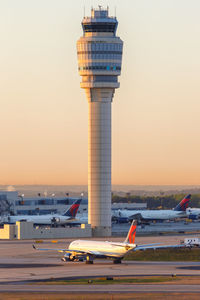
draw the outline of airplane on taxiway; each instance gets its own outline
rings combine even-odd
[[[188,208],[189,202],[191,198],[191,194],[190,194],[185,197],[182,200],[174,209],[168,210],[162,210],[164,209],[156,210],[147,210],[149,209],[143,210],[119,210],[114,213],[114,218],[119,222],[126,222],[134,220],[132,219],[136,219],[139,221],[137,222],[154,221],[173,220],[177,218],[180,218],[187,217],[186,209]]]
[[[121,261],[128,252],[131,251],[151,249],[174,247],[183,247],[183,245],[161,245],[157,243],[155,244],[136,245],[135,242],[136,229],[137,225],[137,221],[133,220],[131,225],[127,236],[124,242],[95,241],[91,240],[76,240],[70,243],[68,249],[59,249],[41,248],[37,248],[33,244],[33,248],[37,250],[48,251],[48,250],[61,252],[65,254],[62,260],[66,262],[69,261],[82,261],[86,260],[86,263],[92,264],[94,259],[103,259],[107,258],[109,259],[113,259],[113,263],[117,264],[122,262]]]

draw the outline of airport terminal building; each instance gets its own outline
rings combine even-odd
[[[53,196],[49,197],[39,196],[37,197],[27,198],[23,195],[19,195],[17,191],[12,192],[4,191],[0,191],[0,214],[5,214],[11,211],[15,215],[30,215],[58,213],[61,214],[68,209],[77,198],[68,196],[64,197],[57,197]],[[112,209],[146,209],[146,203],[112,203]],[[88,199],[83,197],[78,197],[82,198],[81,205],[80,205],[78,213],[82,214],[88,212]]]

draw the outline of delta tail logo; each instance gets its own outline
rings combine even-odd
[[[75,218],[75,217],[77,213],[82,199],[77,199],[79,200],[75,201],[74,205],[73,203],[72,205],[69,209],[64,215],[67,216],[74,218]]]
[[[131,230],[129,236],[129,242],[130,244],[134,244],[136,232],[136,225],[132,225]]]
[[[190,194],[185,197],[184,198],[175,208],[174,210],[177,211],[186,211],[187,207],[188,209],[190,198],[191,200],[191,194]]]
[[[125,243],[134,244],[135,240],[136,232],[137,225],[137,221],[135,220],[133,220],[133,222],[129,230],[127,237],[124,242]]]

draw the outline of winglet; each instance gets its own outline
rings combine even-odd
[[[136,231],[137,225],[137,221],[135,220],[133,220],[131,225],[127,236],[124,242],[125,243],[134,244],[135,240]]]
[[[32,245],[33,249],[37,250],[36,249],[36,248],[34,244]]]

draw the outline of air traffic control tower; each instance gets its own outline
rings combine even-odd
[[[88,223],[92,226],[94,236],[111,236],[111,105],[115,90],[119,86],[118,77],[121,72],[122,51],[123,43],[121,39],[116,36],[116,32],[118,23],[116,17],[109,17],[108,13],[108,9],[102,9],[99,5],[99,9],[91,9],[91,17],[84,17],[82,22],[83,36],[77,42],[78,67],[80,76],[82,76],[81,88],[84,88],[87,96],[89,110],[88,119]]]

